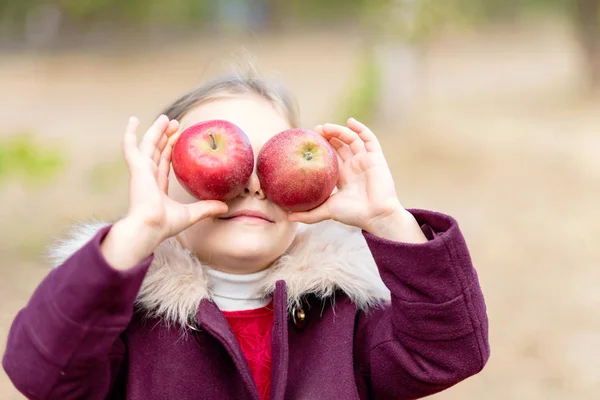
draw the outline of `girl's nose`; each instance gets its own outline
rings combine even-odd
[[[245,197],[250,196],[255,196],[261,200],[265,199],[266,197],[261,187],[260,182],[256,174],[257,173],[252,173],[247,184],[245,189],[242,195]]]

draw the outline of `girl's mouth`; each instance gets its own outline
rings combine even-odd
[[[240,210],[231,214],[220,218],[220,219],[229,220],[235,219],[238,220],[265,221],[266,222],[273,223],[274,221],[269,218],[266,214],[256,210]]]

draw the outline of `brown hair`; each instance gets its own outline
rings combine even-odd
[[[187,112],[203,103],[213,101],[230,95],[249,94],[256,94],[271,102],[278,112],[284,116],[292,128],[298,127],[299,121],[299,115],[296,100],[284,86],[274,81],[259,77],[251,67],[243,71],[236,71],[221,75],[194,88],[185,93],[166,107],[162,113],[173,119],[180,120]]]

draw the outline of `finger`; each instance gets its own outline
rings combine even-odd
[[[353,155],[348,145],[344,144],[342,141],[337,138],[333,137],[329,139],[323,137],[337,150],[337,157],[340,164],[349,159]],[[312,130],[322,136],[324,136],[323,129],[323,125],[318,125]]]
[[[225,213],[228,211],[228,207],[226,203],[220,201],[214,200],[205,200],[201,201],[192,203],[185,205],[188,210],[190,217],[190,225],[194,224],[203,219],[212,216]]]
[[[166,133],[167,136],[170,137],[174,134],[179,130],[180,126],[179,122],[176,120],[174,119],[170,121]]]
[[[158,146],[155,148],[152,159],[158,165],[160,161],[161,155],[165,148],[171,136],[178,132],[179,124],[176,120],[171,120],[167,128],[165,133],[161,137]]]
[[[159,144],[156,149],[157,149],[160,154],[163,151],[167,144],[169,139],[169,137],[167,134],[163,134],[161,137]]]
[[[159,163],[158,164],[158,172],[157,170],[158,177],[157,181],[160,189],[166,194],[168,190],[168,179],[170,171],[171,159],[172,152],[174,144],[177,140],[180,134],[180,133],[170,137],[165,148],[161,154]]]
[[[144,155],[148,157],[152,157],[155,149],[158,145],[161,137],[163,135],[169,124],[169,119],[164,115],[160,115],[146,132],[144,136],[140,145],[140,152]]]
[[[288,214],[288,220],[292,222],[298,222],[310,224],[317,223],[331,218],[330,212],[326,203],[325,203],[320,206],[312,210],[303,212],[292,212]]]
[[[376,136],[367,126],[353,118],[349,118],[347,122],[348,127],[358,134],[358,135],[364,143],[365,149],[370,152],[374,152],[382,150],[381,146]]]
[[[153,153],[152,156],[152,160],[157,166],[160,161],[161,155],[168,141],[168,137],[166,135],[162,135],[160,142],[158,147],[155,148]]]
[[[137,144],[137,138],[136,134],[139,124],[139,120],[133,116],[129,118],[127,126],[123,138],[122,144],[123,154],[126,162],[129,166],[131,163],[133,158],[138,151]]]
[[[348,145],[353,154],[358,154],[366,151],[364,144],[362,140],[357,133],[347,127],[342,126],[340,125],[327,123],[323,125],[323,134],[325,138],[329,139],[334,137],[337,138],[344,143]]]
[[[337,138],[333,137],[328,141],[337,152],[342,162],[343,162],[351,158],[353,154],[348,145],[347,145]]]

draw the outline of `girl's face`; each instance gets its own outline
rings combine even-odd
[[[207,218],[195,224],[179,235],[179,239],[183,246],[195,253],[199,259],[224,272],[241,274],[255,272],[265,268],[286,251],[295,236],[296,224],[287,220],[287,213],[266,199],[254,169],[244,193],[227,202],[229,209],[227,213]],[[251,142],[255,157],[255,166],[258,153],[266,141],[277,133],[290,128],[289,124],[270,102],[257,95],[239,95],[224,98],[201,105],[189,111],[180,121],[180,130],[184,130],[192,125],[206,120],[219,119],[227,120],[239,126],[247,135]],[[180,185],[171,169],[169,180],[169,196],[180,203],[189,203],[199,201],[192,196]],[[260,218],[242,217],[223,219],[232,214],[245,211],[262,213],[269,221]]]

